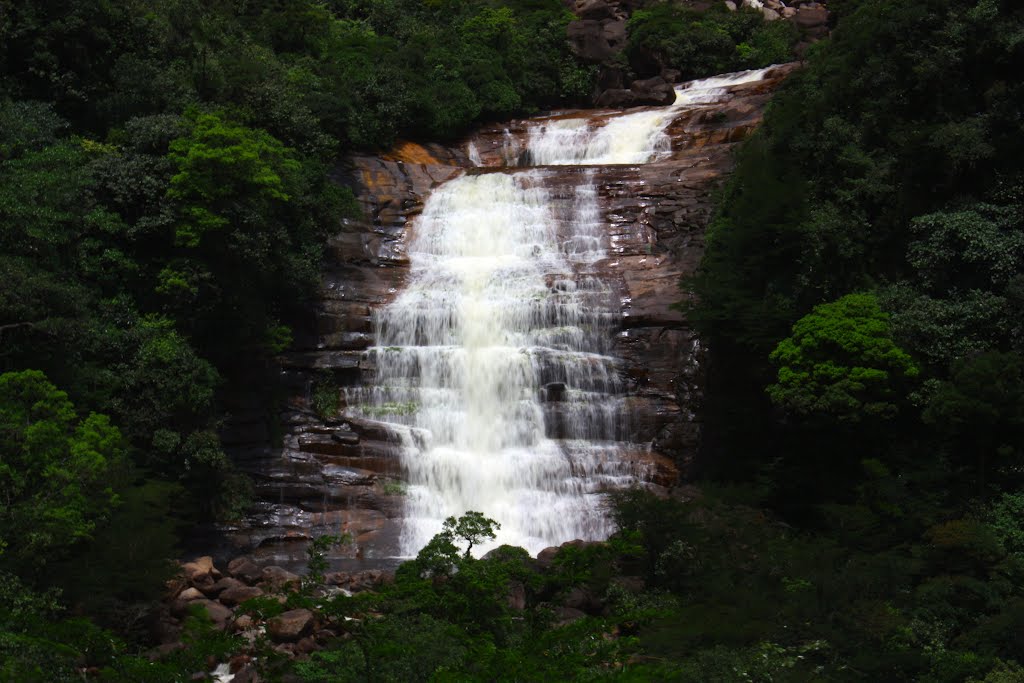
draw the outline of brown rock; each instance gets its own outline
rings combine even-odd
[[[248,584],[252,584],[260,580],[262,573],[262,569],[249,558],[244,556],[233,559],[228,565],[227,568],[229,575]]]
[[[272,565],[273,566],[264,567],[261,574],[261,581],[276,588],[283,588],[291,586],[297,586],[300,582],[299,576],[278,566]]]
[[[186,602],[204,598],[205,596],[201,591],[194,587],[189,587],[181,592],[177,597],[178,600],[186,601]]]
[[[191,581],[197,581],[201,580],[205,577],[210,576],[215,580],[220,578],[221,574],[214,566],[212,557],[208,556],[204,556],[182,565],[182,570],[187,579]]]
[[[232,624],[232,630],[235,632],[241,632],[253,628],[255,622],[252,616],[247,614],[244,614],[237,617]]]
[[[193,601],[188,605],[198,605],[204,608],[216,627],[221,630],[225,629],[229,620],[233,614],[231,609],[215,601],[207,599]]]
[[[549,569],[553,565],[555,557],[558,555],[559,548],[554,546],[546,548],[538,553],[536,560],[539,567],[543,570]]]
[[[284,613],[268,620],[267,625],[267,632],[271,639],[278,643],[295,642],[312,630],[315,620],[313,613],[306,609],[296,609]]]
[[[553,627],[559,627],[567,625],[586,617],[586,614],[581,610],[569,607],[558,606],[553,609]]]
[[[221,593],[219,597],[220,602],[229,606],[234,606],[243,603],[248,600],[263,596],[264,594],[263,590],[255,586],[248,586],[239,582],[239,585],[229,588]]]
[[[636,106],[637,102],[637,94],[631,90],[615,88],[609,88],[601,93],[595,101],[596,106],[604,108],[619,108]]]
[[[314,638],[308,636],[301,639],[296,643],[295,648],[296,654],[309,654],[321,648],[318,643]]]
[[[651,78],[633,81],[629,89],[636,95],[635,103],[641,105],[658,105],[663,106],[672,104],[676,98],[674,89],[661,75]]]
[[[581,20],[568,23],[567,36],[571,47],[575,53],[585,60],[596,63],[604,62],[612,58],[616,53],[608,39],[600,22],[596,20]]]
[[[239,587],[245,587],[245,584],[235,578],[225,577],[220,579],[213,584],[207,587],[203,591],[207,597],[214,598],[214,599],[223,592],[229,589]]]

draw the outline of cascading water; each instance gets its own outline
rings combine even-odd
[[[440,528],[444,518],[476,509],[502,525],[496,542],[522,546],[532,552],[568,540],[605,538],[612,529],[603,507],[603,491],[640,481],[644,475],[621,454],[644,447],[625,443],[627,415],[616,359],[610,355],[611,339],[619,320],[619,303],[612,287],[601,279],[594,265],[606,257],[593,168],[574,171],[575,187],[552,181],[553,171],[537,168],[465,174],[443,185],[428,198],[408,248],[412,267],[408,286],[375,316],[377,346],[367,352],[376,360],[377,381],[348,399],[352,412],[387,423],[402,443],[403,463],[409,483],[400,553],[413,556]],[[694,82],[678,90],[674,106],[607,117],[603,120],[553,119],[537,123],[528,134],[526,157],[533,166],[637,164],[652,161],[668,150],[667,126],[685,108],[719,101],[729,85],[761,79],[765,70]],[[519,155],[518,148],[504,156],[512,163]],[[476,164],[481,155],[469,150]]]

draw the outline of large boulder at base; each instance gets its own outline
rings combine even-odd
[[[267,620],[267,632],[272,640],[279,643],[296,642],[312,630],[315,622],[314,614],[308,609],[294,609]]]
[[[220,592],[219,601],[227,606],[234,606],[251,599],[263,596],[264,592],[258,587],[241,584]]]
[[[250,558],[242,556],[234,559],[229,562],[227,569],[229,575],[246,583],[252,584],[260,580],[262,573],[262,569],[254,562]]]
[[[203,582],[208,576],[214,580],[219,579],[221,575],[214,566],[212,557],[208,556],[204,556],[196,559],[191,562],[187,562],[182,565],[182,572],[188,580],[197,583]]]
[[[264,567],[261,573],[261,581],[275,588],[282,588],[299,584],[301,580],[299,576],[273,564],[272,566]]]
[[[623,89],[609,88],[601,93],[595,101],[596,106],[604,108],[618,108],[636,106],[637,102],[637,95],[631,90]]]

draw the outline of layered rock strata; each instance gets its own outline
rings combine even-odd
[[[408,239],[429,192],[458,175],[530,163],[525,140],[538,119],[485,128],[464,143],[450,148],[407,144],[382,157],[354,157],[338,175],[356,190],[364,218],[344,220],[330,243],[321,295],[304,330],[299,330],[293,350],[280,357],[281,375],[291,393],[280,416],[281,447],[236,443],[242,465],[256,480],[259,503],[247,518],[225,532],[233,548],[251,552],[257,560],[295,567],[303,559],[304,541],[320,534],[346,532],[353,538],[337,564],[346,568],[385,566],[394,562],[404,507],[404,474],[394,434],[373,419],[346,417],[344,404],[329,415],[318,414],[313,404],[326,392],[342,399],[348,389],[373,380],[374,311],[392,301],[409,278]],[[546,167],[549,187],[573,186],[580,172],[592,173],[608,256],[595,266],[604,281],[612,284],[620,310],[610,349],[618,357],[631,419],[627,441],[644,446],[621,457],[643,463],[651,486],[672,486],[692,461],[700,437],[701,343],[677,306],[680,279],[694,272],[703,252],[704,232],[711,210],[711,195],[730,168],[733,148],[756,128],[771,91],[792,67],[770,69],[763,80],[733,87],[721,103],[682,110],[668,128],[672,151],[650,164],[597,167]],[[611,120],[616,111],[559,112],[544,120],[587,117],[597,127]]]

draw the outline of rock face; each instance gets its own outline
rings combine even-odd
[[[244,583],[281,578],[257,574],[258,565],[302,566],[307,539],[324,534],[348,533],[352,541],[331,555],[337,567],[348,570],[390,566],[397,549],[403,510],[403,475],[398,445],[386,427],[370,419],[345,417],[344,388],[374,382],[374,366],[364,351],[375,343],[373,312],[393,299],[410,273],[406,249],[409,231],[428,194],[444,182],[476,167],[507,167],[526,162],[525,141],[530,121],[514,121],[482,130],[457,147],[402,145],[384,157],[354,157],[338,170],[337,179],[354,187],[364,217],[340,220],[337,234],[330,240],[321,294],[291,350],[279,358],[281,377],[290,394],[280,415],[281,447],[272,448],[254,437],[234,443],[236,458],[256,481],[258,504],[240,524],[224,530],[231,545],[253,557],[228,564],[228,574]],[[724,105],[683,111],[667,129],[672,141],[672,154],[650,164],[594,168],[600,214],[606,233],[608,258],[598,264],[603,278],[613,284],[621,305],[613,352],[621,359],[632,423],[630,441],[651,447],[622,455],[644,465],[652,486],[673,486],[694,457],[700,434],[702,344],[675,304],[680,301],[679,279],[693,273],[703,253],[705,228],[712,208],[711,195],[730,168],[733,148],[757,126],[772,88],[794,67],[779,67],[762,81],[734,87]],[[549,167],[552,185],[575,183],[579,167]],[[204,561],[185,570],[213,587],[220,574]],[[561,112],[551,118],[591,118],[600,126],[614,111]],[[664,78],[645,84],[649,92],[672,90]],[[244,598],[236,586],[223,589],[234,604]],[[326,393],[331,400],[319,415],[314,403]],[[559,387],[552,385],[545,390],[557,402]]]

